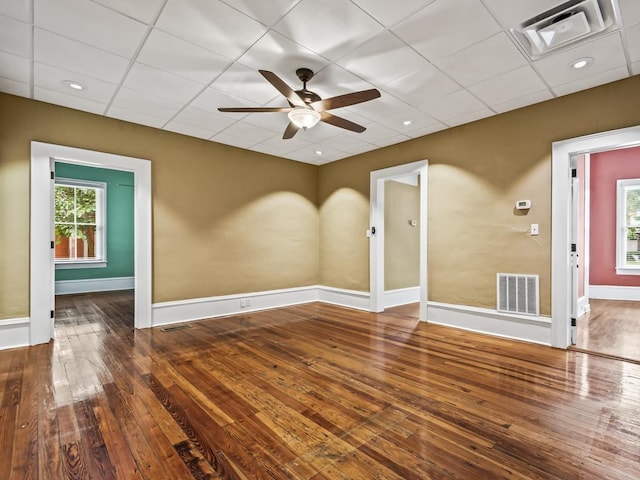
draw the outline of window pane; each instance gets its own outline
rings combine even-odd
[[[79,260],[96,260],[96,225],[78,225],[77,229],[78,235],[76,242],[76,258]]]
[[[76,190],[76,205],[77,223],[85,223],[96,224],[96,190],[91,188],[82,188],[78,187]]]
[[[72,254],[75,250],[75,243],[73,239],[73,227],[69,230],[63,230],[56,226],[55,251],[55,260],[69,260],[73,258]]]
[[[55,222],[74,222],[74,187],[55,185]]]

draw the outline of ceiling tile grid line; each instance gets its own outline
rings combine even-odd
[[[565,4],[566,0],[367,0],[159,0],[57,0],[13,0],[0,5],[0,91],[274,155],[314,164],[322,164],[441,130],[634,75],[640,67],[640,2],[636,0],[587,0],[621,13],[619,26],[532,60],[510,30],[544,11]],[[286,113],[221,113],[216,107],[288,106],[285,98],[257,72],[258,68],[272,71],[295,91],[302,85],[294,70],[307,66],[316,73],[307,87],[324,98],[376,87],[382,94],[381,98],[335,110],[335,114],[366,128],[360,135],[323,122],[287,141],[281,138],[288,121]],[[585,68],[578,70],[570,66],[578,58],[587,58]],[[70,83],[84,84],[84,90],[72,90]]]

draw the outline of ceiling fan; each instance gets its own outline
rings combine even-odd
[[[240,112],[244,113],[271,112],[287,112],[290,121],[283,134],[283,139],[288,139],[293,137],[299,129],[306,130],[313,127],[320,121],[358,133],[363,133],[367,129],[360,125],[327,112],[327,110],[353,105],[371,100],[382,96],[377,89],[364,90],[323,99],[315,93],[307,89],[307,82],[314,76],[314,72],[308,68],[300,68],[296,70],[296,74],[303,83],[303,88],[295,91],[274,73],[266,70],[259,70],[260,74],[283,95],[287,98],[290,107],[222,107],[217,109],[222,112]]]

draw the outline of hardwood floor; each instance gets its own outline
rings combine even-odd
[[[591,311],[578,319],[576,348],[581,350],[590,351],[640,362],[640,302],[630,301],[590,299]]]
[[[52,344],[0,352],[0,479],[59,478],[130,479],[522,479],[640,479],[640,365],[569,351],[505,340],[420,322],[398,310],[374,314],[317,303],[191,323],[191,328],[163,331],[159,329],[133,331],[131,293],[112,292],[59,299],[56,337]]]

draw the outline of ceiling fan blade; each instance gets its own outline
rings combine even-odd
[[[288,112],[294,109],[291,107],[221,107],[217,109],[221,112],[244,112],[246,113],[251,112],[255,113],[260,112]]]
[[[282,80],[278,76],[272,72],[264,70],[259,70],[259,71],[267,81],[273,85],[282,95],[284,95],[291,104],[298,107],[306,107],[305,103],[296,92],[292,89]]]
[[[376,89],[370,89],[337,96],[317,101],[310,104],[312,108],[318,111],[323,111],[352,105],[368,101],[377,98],[381,96],[380,92]]]
[[[289,139],[293,137],[298,131],[300,129],[296,125],[291,122],[289,122],[289,123],[285,130],[282,138],[285,139]]]
[[[366,128],[360,125],[340,117],[334,115],[327,112],[320,112],[321,116],[321,121],[331,124],[338,127],[342,128],[359,133],[365,132]]]

